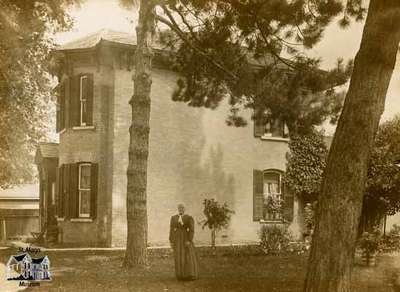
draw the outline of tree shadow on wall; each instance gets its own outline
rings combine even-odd
[[[212,198],[216,199],[219,203],[227,203],[230,210],[235,210],[235,180],[233,174],[226,173],[224,167],[224,154],[223,149],[219,143],[218,146],[211,146],[206,150],[206,157],[202,164],[201,153],[191,151],[196,150],[192,147],[186,148],[189,153],[185,153],[184,157],[191,156],[191,163],[184,163],[181,173],[180,180],[180,192],[181,200],[187,207],[197,223],[204,219],[203,210],[203,200]],[[223,240],[233,236],[233,229],[229,228],[221,233]],[[206,235],[202,233],[201,240],[208,240],[208,230]]]

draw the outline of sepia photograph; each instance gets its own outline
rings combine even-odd
[[[400,0],[0,0],[0,292],[29,291],[239,292],[400,292]]]

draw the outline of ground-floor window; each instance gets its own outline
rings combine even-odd
[[[60,218],[92,218],[96,217],[97,201],[98,164],[89,162],[77,162],[79,163],[68,164],[64,164],[60,166],[58,171],[56,204],[57,206],[57,216]]]
[[[265,170],[263,173],[263,219],[268,221],[277,220],[282,220],[282,192],[281,173],[273,170]]]
[[[283,207],[284,200],[284,196],[282,178],[283,172],[275,169],[267,169],[265,170],[253,170],[253,221],[258,221],[262,220],[267,221],[283,221],[284,205]],[[286,208],[293,208],[287,204]]]
[[[79,185],[78,183],[79,197],[78,201],[79,209],[79,217],[90,217],[90,210],[91,182],[91,164],[85,163],[81,164],[79,164]]]

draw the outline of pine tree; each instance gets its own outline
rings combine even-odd
[[[311,47],[321,39],[323,30],[338,14],[343,12],[342,25],[347,25],[351,16],[361,20],[366,12],[360,0],[330,1],[202,1],[198,0],[186,1],[171,0],[155,3],[163,13],[154,15],[157,21],[169,27],[171,32],[164,38],[173,46],[173,38],[177,38],[176,68],[184,77],[178,82],[179,90],[173,95],[174,100],[185,102],[192,106],[215,108],[228,94],[232,115],[227,119],[230,124],[238,126],[246,124],[239,114],[241,108],[254,108],[254,118],[270,119],[287,112],[288,108],[280,106],[275,100],[284,101],[294,109],[300,108],[304,100],[310,100],[307,107],[323,104],[333,87],[341,82],[351,72],[352,78],[328,159],[326,171],[324,175],[317,213],[317,221],[308,268],[304,291],[350,291],[350,282],[356,235],[365,187],[368,157],[383,109],[386,92],[394,66],[400,37],[399,2],[394,0],[371,0],[360,49],[356,57],[353,70],[346,68],[325,73],[318,70],[318,61],[301,56],[297,46]],[[293,120],[286,118],[288,124],[295,133],[307,128],[330,116],[335,117],[340,110],[335,102],[329,102],[320,108],[323,114],[310,113],[305,121],[301,121],[302,114],[292,114]],[[147,173],[145,168],[138,177],[143,187]],[[133,212],[135,201],[128,198],[128,212]],[[134,177],[128,171],[128,186],[135,185]],[[294,57],[288,59],[281,58],[282,49]],[[284,88],[289,88],[278,99],[273,98]],[[149,4],[142,1],[142,9],[148,9]],[[145,208],[145,198],[140,203],[140,208]],[[132,123],[131,129],[144,125]],[[327,95],[321,95],[321,91],[328,88]],[[333,105],[326,115],[327,105]],[[141,227],[147,222],[141,217]]]
[[[151,79],[151,36],[155,30],[156,21],[160,24],[168,27],[169,31],[160,34],[160,40],[171,47],[175,61],[172,65],[184,78],[178,81],[178,89],[173,96],[173,100],[186,102],[191,106],[215,108],[227,94],[229,94],[232,114],[227,119],[228,125],[243,126],[246,122],[239,114],[239,106],[256,109],[254,117],[263,119],[274,118],[283,112],[280,105],[275,102],[269,90],[276,80],[283,80],[274,92],[278,93],[282,88],[290,88],[283,95],[281,104],[293,108],[298,103],[305,105],[287,120],[288,125],[295,131],[317,124],[329,116],[334,117],[340,111],[340,100],[333,93],[332,89],[335,85],[343,83],[352,66],[344,67],[340,62],[337,68],[320,77],[317,60],[306,58],[295,48],[299,45],[310,47],[316,43],[321,37],[323,29],[342,9],[342,5],[334,1],[318,1],[314,4],[306,3],[302,1],[241,1],[187,0],[148,1],[120,0],[121,4],[126,7],[139,6],[139,21],[137,29],[136,67],[134,81],[135,92],[131,100],[132,110],[132,122],[130,130],[127,200],[128,235],[125,266],[145,265],[147,237],[146,190]],[[305,85],[309,85],[308,92],[299,96],[308,98],[292,99]],[[292,59],[284,59],[279,55],[283,47],[291,54]],[[320,90],[328,88],[328,92],[321,95]],[[311,106],[315,107],[313,111],[306,110]],[[297,124],[301,116],[304,120]],[[326,110],[326,104],[332,105]]]
[[[368,160],[380,119],[383,112],[386,94],[395,63],[400,39],[400,2],[395,0],[371,0],[369,7],[360,48],[356,56],[349,89],[346,97],[344,106],[330,150],[326,169],[324,174],[321,193],[317,211],[317,221],[313,238],[304,291],[309,292],[350,292],[351,273],[354,256],[357,231],[360,218],[367,173]]]
[[[129,130],[130,134],[129,155],[129,160],[127,172],[127,226],[128,230],[127,245],[124,263],[126,267],[143,266],[147,265],[147,195],[146,191],[147,185],[147,164],[149,144],[150,101],[151,85],[152,81],[151,74],[152,51],[151,47],[152,39],[155,29],[155,2],[147,0],[140,0],[139,22],[136,28],[137,42],[135,57],[134,93],[130,101],[132,112],[132,123]]]

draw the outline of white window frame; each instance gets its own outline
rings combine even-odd
[[[278,170],[270,169],[268,169],[263,171],[263,197],[265,198],[271,195],[276,198],[282,201],[283,197],[282,199],[283,192],[282,194],[282,172]],[[279,193],[273,194],[268,193],[268,190],[265,190],[265,174],[273,174],[278,175],[278,183]],[[280,217],[274,219],[266,218],[263,220],[278,222],[283,220],[283,217],[281,213],[280,216]]]
[[[86,122],[83,122],[83,110],[85,105],[86,109],[87,111],[87,98],[83,99],[83,85],[82,87],[83,81],[84,79],[88,80],[88,76],[87,75],[84,75],[80,76],[80,126],[86,126]],[[87,113],[85,114],[87,115]],[[87,118],[87,116],[85,117]]]
[[[274,125],[275,127],[275,122],[271,123],[271,121],[268,121],[264,126],[263,130],[264,130],[262,135],[261,138],[267,140],[286,141],[288,140],[289,132],[286,122],[283,123],[282,128],[281,130],[280,128],[280,134],[282,135],[277,136],[273,136],[273,132],[272,132]]]
[[[91,171],[91,163],[80,163],[78,167],[78,195],[79,193],[78,200],[78,213],[80,218],[89,218],[90,216],[90,210],[89,213],[81,213],[81,191],[87,191],[91,192],[91,188],[90,187],[85,189],[81,188],[81,170],[83,166],[88,166],[90,169]]]
[[[56,183],[54,182],[52,182],[51,187],[51,205],[54,205],[56,200],[55,199],[56,187]]]

